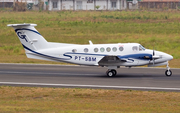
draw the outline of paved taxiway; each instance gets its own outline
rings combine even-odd
[[[125,68],[121,68],[117,69],[117,76],[112,78],[107,77],[105,73],[107,69],[106,68],[98,67],[75,66],[48,65],[20,64],[0,64],[0,85],[26,86],[51,87],[74,87],[97,88],[101,88],[126,89],[149,90],[153,90],[176,91],[180,91],[180,69],[171,69],[173,73],[174,74],[170,77],[166,77],[165,74],[165,68],[130,68],[132,69]]]

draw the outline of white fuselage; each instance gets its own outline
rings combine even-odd
[[[140,44],[136,43],[119,43],[115,44],[103,44],[83,45],[72,45],[61,47],[63,46],[60,47],[45,49],[40,50],[35,53],[31,51],[27,51],[26,53],[28,57],[33,58],[33,55],[35,59],[42,59],[44,60],[65,62],[82,65],[99,65],[98,62],[105,56],[124,56],[128,55],[126,59],[130,59],[126,62],[110,62],[103,65],[106,66],[138,66],[151,64],[154,62],[151,60],[147,59],[143,59],[136,57],[128,56],[129,55],[147,54],[152,55],[153,51],[154,50],[144,49],[140,47],[142,47]],[[172,59],[173,58],[172,56],[162,52],[156,51],[155,50],[155,54],[158,56],[160,56],[160,58],[155,60],[155,64],[160,63],[162,63]],[[36,53],[41,53],[39,54]]]

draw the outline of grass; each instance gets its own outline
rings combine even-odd
[[[0,52],[2,53],[0,56],[0,62],[7,63],[5,62],[22,63],[54,63],[50,62],[28,59],[26,57],[23,48],[20,43],[12,28],[8,28],[6,24],[19,23],[35,23],[38,25],[36,28],[48,41],[53,42],[71,43],[82,44],[87,44],[90,39],[94,44],[101,43],[120,43],[135,42],[140,43],[146,47],[146,48],[153,49],[153,46],[157,50],[172,54],[175,60],[170,62],[170,66],[173,67],[180,68],[180,64],[178,63],[180,60],[180,45],[179,47],[180,39],[180,26],[179,22],[180,16],[180,11],[169,10],[171,11],[112,11],[70,11],[48,12],[50,11],[42,12],[37,12],[33,11],[27,12],[12,12],[0,11]],[[11,56],[11,60],[7,60],[10,58]]]
[[[9,112],[7,113],[15,112],[32,113],[43,112],[47,113],[56,112],[65,113],[63,112],[70,113],[76,113],[80,112],[87,113],[112,112],[116,113],[123,112],[146,112],[144,113],[151,112],[157,112],[155,113],[164,112],[171,112],[175,113],[180,111],[180,93],[176,92],[166,92],[144,91],[120,90],[116,90],[94,89],[84,89],[78,88],[74,89],[64,88],[42,88],[26,87],[22,87],[0,86],[0,106],[1,112]]]

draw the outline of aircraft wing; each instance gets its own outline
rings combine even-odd
[[[121,60],[116,56],[105,56],[97,63],[110,62],[115,62]]]
[[[97,63],[100,65],[106,65],[114,63],[125,62],[129,62],[129,59],[127,58],[122,58],[119,56],[105,56]]]
[[[117,55],[113,56],[112,55],[108,56],[108,55],[103,57],[98,63],[99,65],[103,65],[104,66],[113,64],[126,62],[131,63],[133,63],[135,59],[144,60],[149,60],[147,61],[152,60],[152,55],[150,54],[128,54],[130,55],[126,55],[120,56],[119,55],[115,56]]]

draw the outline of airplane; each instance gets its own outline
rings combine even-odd
[[[119,66],[123,66],[131,68],[131,67],[147,65],[149,67],[151,67],[165,65],[167,66],[167,71],[166,69],[165,74],[166,76],[170,76],[172,75],[172,71],[170,69],[168,61],[172,60],[173,58],[174,57],[166,53],[154,50],[155,49],[152,50],[144,48],[141,44],[137,43],[127,43],[105,44],[93,44],[90,40],[88,45],[71,44],[65,43],[61,43],[47,42],[43,36],[35,29],[36,24],[29,24],[26,23],[22,24],[9,24],[6,26],[13,27],[21,43],[25,50],[26,55],[28,58],[44,60],[50,61],[61,62],[71,63],[81,65],[94,66],[98,66],[107,67],[107,69],[106,73],[108,77],[112,77],[116,75],[117,73],[116,69],[121,67]]]

